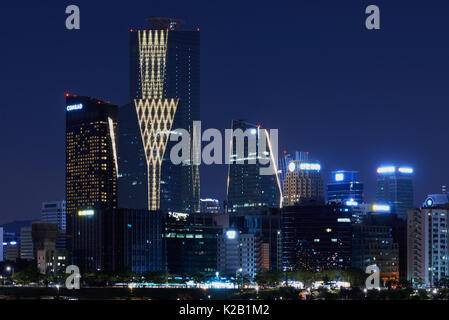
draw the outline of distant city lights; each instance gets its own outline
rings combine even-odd
[[[335,176],[335,181],[343,181],[344,179],[344,173],[336,173]]]
[[[349,206],[358,206],[358,202],[351,198],[351,200],[350,198],[347,202],[346,200],[346,205]]]
[[[389,205],[381,204],[373,204],[372,206],[372,210],[375,212],[390,212],[391,208]]]
[[[380,167],[377,169],[377,173],[380,174],[395,173],[396,171],[400,173],[405,174],[411,174],[414,172],[413,168],[409,167],[400,167],[396,170],[396,167],[394,166],[382,166],[384,167]]]
[[[237,232],[234,230],[228,230],[226,233],[226,237],[229,239],[235,239],[237,235]]]
[[[386,173],[394,173],[396,171],[396,167],[394,166],[387,166],[383,167],[379,167],[377,170],[377,173],[381,174]]]
[[[412,174],[414,172],[413,169],[414,168],[406,167],[400,167],[398,170],[399,172],[408,174]]]

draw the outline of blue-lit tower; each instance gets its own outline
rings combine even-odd
[[[332,182],[327,185],[327,202],[344,203],[349,202],[355,205],[359,204],[364,202],[364,186],[362,182],[357,181],[358,171],[353,171],[339,170],[337,171],[332,171]]]
[[[382,166],[377,169],[377,179],[376,202],[390,205],[391,213],[395,213],[400,218],[405,220],[407,216],[407,210],[414,208],[413,195],[413,181],[412,181],[414,170],[409,167]]]

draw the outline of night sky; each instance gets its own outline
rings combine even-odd
[[[65,142],[65,93],[93,96],[121,105],[127,102],[129,95],[129,28],[147,28],[146,18],[150,16],[164,16],[182,19],[188,29],[201,28],[201,115],[203,128],[229,129],[232,119],[241,119],[279,129],[280,149],[309,151],[312,158],[321,161],[326,181],[332,169],[360,170],[360,180],[364,182],[368,202],[374,199],[376,167],[381,164],[411,165],[415,168],[415,205],[422,203],[426,194],[440,192],[442,184],[449,183],[448,77],[449,73],[448,1],[359,0],[233,1],[88,1],[72,0],[68,1],[2,1],[0,5],[0,33],[1,37],[0,74],[0,138],[1,198],[0,223],[24,219],[39,218],[41,201],[64,199]],[[227,167],[223,165],[201,167],[201,192],[203,197],[225,197]],[[365,8],[371,4],[379,5],[381,12],[381,30],[369,31],[365,28]],[[71,4],[79,5],[81,12],[81,30],[65,29],[65,7]]]

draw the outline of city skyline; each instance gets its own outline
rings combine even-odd
[[[36,21],[35,31],[25,32],[24,26],[17,25],[7,38],[11,45],[4,61],[11,61],[4,68],[7,80],[1,80],[6,93],[0,124],[5,132],[17,132],[13,139],[0,138],[7,153],[0,162],[6,169],[4,197],[11,200],[0,218],[0,223],[39,217],[41,201],[64,198],[64,93],[98,97],[119,105],[126,104],[128,95],[127,77],[129,29],[148,26],[144,19],[152,15],[171,16],[186,20],[186,29],[201,28],[202,46],[202,85],[202,121],[206,128],[228,129],[232,119],[245,119],[249,122],[262,123],[263,128],[279,128],[280,151],[308,150],[323,166],[325,183],[330,182],[330,172],[336,170],[355,170],[360,172],[359,180],[365,184],[367,202],[373,202],[375,195],[377,166],[395,163],[409,165],[415,169],[415,205],[421,204],[427,194],[439,193],[449,171],[444,165],[449,159],[449,152],[438,148],[437,156],[427,157],[421,151],[426,144],[440,145],[449,138],[443,129],[447,95],[444,91],[443,78],[449,67],[447,60],[448,46],[438,40],[442,25],[435,17],[443,13],[446,5],[431,9],[410,5],[404,11],[400,4],[383,4],[383,22],[386,27],[377,34],[367,34],[362,25],[363,5],[339,5],[326,2],[325,6],[310,4],[297,6],[295,23],[289,21],[288,8],[280,9],[260,4],[261,11],[253,17],[248,16],[251,6],[245,5],[233,17],[235,23],[225,25],[224,18],[206,14],[213,9],[204,4],[199,11],[180,5],[174,8],[157,3],[153,6],[137,5],[122,9],[112,5],[102,11],[95,5],[80,0],[82,26],[78,33],[71,33],[63,28],[63,17],[58,14],[59,7],[42,5],[35,10],[46,19]],[[201,196],[225,200],[227,165],[203,166],[201,170]],[[46,83],[27,88],[28,93],[37,99],[34,107],[18,98],[24,93],[18,77],[25,66],[32,83]],[[19,63],[26,41],[34,45],[36,40],[28,38],[37,32],[48,32],[56,37],[40,38],[41,43],[30,53],[28,65]],[[283,35],[277,35],[276,29],[258,20],[271,16],[270,8],[283,13],[285,18],[276,18]],[[273,37],[280,36],[281,50],[265,47],[264,36]],[[29,201],[20,201],[23,175],[29,180]],[[116,54],[101,47],[100,37],[106,42],[113,40],[119,43]],[[422,121],[429,114],[436,114],[429,129]],[[11,17],[16,17],[20,9],[11,3]],[[305,15],[322,16],[329,20],[314,21]],[[16,32],[24,36],[23,43],[11,38]],[[100,44],[87,54],[82,49],[96,43]],[[418,15],[423,17],[419,25],[410,24]],[[430,53],[422,49],[430,46],[437,48]],[[284,81],[271,81],[281,75]],[[340,14],[341,18],[333,17],[332,11]],[[310,31],[314,28],[319,31],[313,36]],[[29,13],[20,11],[25,20]],[[21,114],[24,109],[28,112],[24,119]],[[120,14],[121,20],[110,18]],[[433,17],[425,18],[426,10]],[[32,161],[27,155],[33,153]]]

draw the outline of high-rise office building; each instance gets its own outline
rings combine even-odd
[[[256,274],[270,269],[269,256],[269,243],[264,243],[261,237],[255,234],[245,234],[233,229],[228,229],[224,234],[219,237],[218,250],[218,271],[223,275],[234,277],[239,274],[243,276],[249,276],[253,278]]]
[[[218,199],[206,198],[202,199],[200,199],[201,214],[202,213],[222,213],[220,203]]]
[[[20,237],[14,232],[8,232],[7,229],[3,228],[3,240],[2,244],[3,250],[3,261],[15,261],[19,256],[19,245]]]
[[[321,165],[317,162],[297,160],[289,162],[288,169],[284,183],[284,188],[283,193],[285,206],[289,206],[301,203],[313,201],[322,204],[324,203],[324,185],[321,173]]]
[[[282,196],[276,163],[272,160],[274,153],[267,130],[251,124],[233,119],[232,124],[233,136],[231,140],[230,153],[230,157],[228,169],[227,192],[227,212],[234,216],[238,215],[243,216],[260,213],[260,209],[265,207],[278,208],[282,206],[281,200]],[[274,168],[272,174],[260,174],[261,167],[269,170],[270,166]],[[266,137],[269,143],[262,143],[262,137]],[[266,150],[262,150],[265,145]]]
[[[292,154],[288,153],[285,149],[282,154],[279,158],[279,177],[281,185],[281,190],[283,190],[283,183],[286,177],[286,173],[288,172],[288,166],[291,161],[298,160],[302,160],[307,161],[309,153],[308,152],[296,151]]]
[[[173,274],[184,274],[192,272],[215,272],[217,269],[217,258],[218,240],[224,229],[229,227],[229,215],[224,214],[200,213],[191,213],[169,212],[167,217],[165,229],[165,235],[167,250],[167,271]]]
[[[399,281],[399,244],[393,242],[392,228],[390,226],[359,224],[355,224],[353,227],[352,252],[352,267],[364,270],[370,265],[375,265],[379,267],[381,281],[385,284],[389,281]]]
[[[268,250],[268,254],[266,256],[268,260],[266,267],[269,270],[281,270],[282,266],[282,254],[281,220],[280,209],[278,208],[261,208],[259,212],[248,215],[231,215],[230,220],[230,224],[231,228],[245,234],[252,234],[256,236],[260,242],[264,244],[264,250]]]
[[[44,222],[52,222],[58,225],[58,229],[66,231],[66,203],[65,199],[60,201],[47,201],[42,203],[41,214],[41,220]]]
[[[377,168],[377,178],[376,201],[378,203],[384,203],[390,205],[391,209],[391,212],[397,214],[398,217],[405,220],[407,216],[407,210],[414,208],[413,195],[413,185],[412,181],[413,173],[413,169],[409,167],[384,166]]]
[[[32,260],[35,258],[34,253],[33,245],[32,232],[32,228],[31,226],[29,227],[22,227],[20,231],[20,258],[24,260]]]
[[[41,222],[50,222],[55,223],[58,227],[58,236],[56,245],[56,249],[60,252],[64,252],[67,248],[66,244],[67,240],[66,233],[66,203],[65,199],[60,201],[47,201],[42,203],[41,216]]]
[[[150,18],[151,29],[141,30],[130,30],[130,97],[132,102],[119,109],[119,160],[120,164],[119,187],[119,206],[128,208],[188,212],[199,212],[200,208],[199,196],[200,192],[199,163],[194,162],[195,140],[191,140],[190,153],[181,164],[174,164],[170,159],[170,149],[178,142],[169,140],[170,136],[181,138],[185,129],[193,139],[194,133],[193,121],[200,120],[200,31],[184,31],[180,29],[182,22],[176,19],[164,18]]]
[[[415,287],[441,286],[441,281],[447,280],[449,276],[449,249],[448,245],[449,241],[448,231],[449,221],[448,217],[449,213],[449,198],[448,194],[432,194],[426,198],[421,209],[412,209],[408,211],[407,223],[408,225],[408,270],[407,279],[412,282]]]
[[[358,171],[352,171],[340,170],[338,171],[333,171],[331,180],[332,182],[327,185],[327,202],[344,203],[348,202],[354,204],[352,205],[357,205],[364,202],[364,184],[358,181],[357,180]]]
[[[407,265],[408,263],[407,272],[407,280],[411,282],[414,287],[426,287],[431,284],[429,274],[428,267],[429,269],[431,264],[428,244],[429,246],[429,218],[424,211],[418,208],[408,210],[407,223]]]
[[[334,269],[345,269],[351,267],[352,239],[351,214],[351,207],[333,204],[327,205],[312,203],[308,204],[283,207],[281,211],[282,239],[282,261],[284,270],[297,270],[318,271]]]
[[[142,274],[148,271],[153,271],[166,270],[165,238],[163,239],[165,215],[160,211],[150,211],[143,209],[110,209],[102,213],[103,251],[103,270],[115,273],[121,273],[129,271],[135,273]]]
[[[405,280],[407,276],[407,224],[405,220],[398,217],[397,214],[388,212],[388,206],[383,205],[373,204],[370,211],[365,214],[362,219],[362,224],[367,226],[380,227],[389,226],[393,243],[397,244],[398,248],[398,261],[399,280]]]
[[[73,264],[78,265],[83,272],[90,270],[101,268],[101,223],[99,211],[117,207],[117,154],[115,134],[117,122],[117,106],[97,99],[67,94],[66,119],[66,201],[68,242]]]

